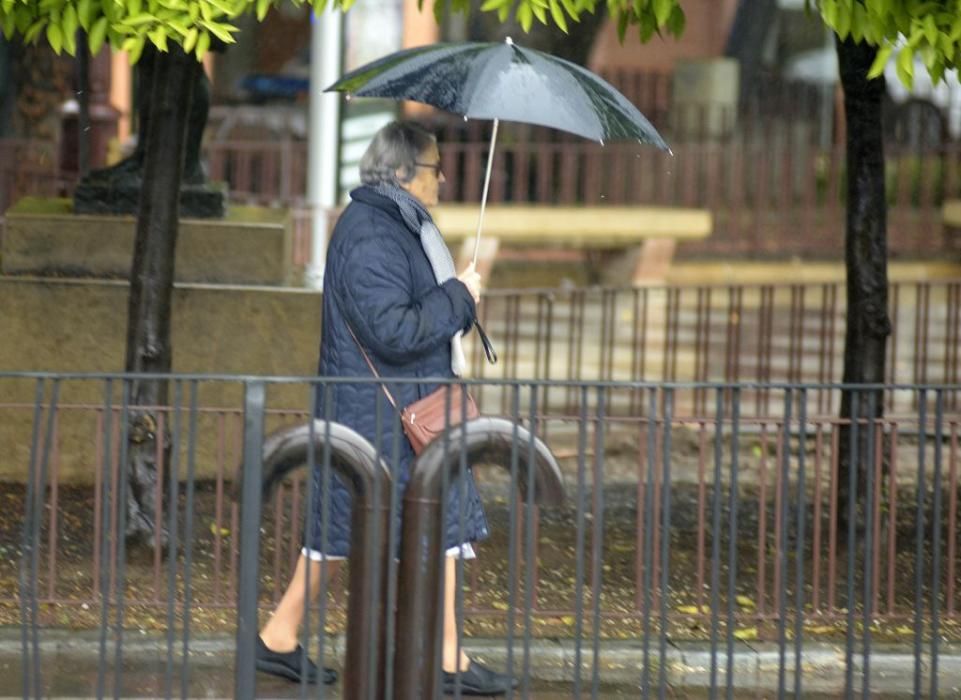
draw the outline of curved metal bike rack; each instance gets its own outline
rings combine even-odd
[[[392,485],[389,469],[378,457],[375,447],[356,431],[337,423],[314,420],[313,425],[307,424],[279,430],[264,439],[263,458],[262,500],[266,500],[273,489],[289,472],[308,463],[312,453],[315,464],[322,464],[329,449],[330,468],[342,478],[353,494],[349,567],[346,654],[343,678],[343,695],[344,699],[379,698],[384,696],[385,609],[388,581],[388,530]]]
[[[455,483],[463,453],[470,465],[481,463],[496,464],[508,469],[515,456],[518,461],[518,484],[525,498],[533,486],[533,502],[543,505],[560,505],[564,499],[563,482],[559,466],[546,444],[519,425],[502,418],[482,417],[452,428],[445,438],[437,438],[422,452],[414,463],[404,499],[395,660],[394,665],[394,688],[396,700],[417,700],[435,697],[438,674],[436,667],[437,621],[442,612],[439,606],[443,553],[443,485]],[[533,484],[528,483],[528,474],[533,472]]]

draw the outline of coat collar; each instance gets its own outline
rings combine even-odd
[[[363,203],[372,206],[381,210],[388,214],[400,224],[406,228],[399,208],[396,203],[380,194],[370,187],[363,185],[349,192],[351,200]]]

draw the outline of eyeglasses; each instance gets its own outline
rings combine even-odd
[[[414,165],[419,167],[428,168],[434,170],[435,177],[439,178],[442,174],[442,167],[440,163],[429,163],[415,162]]]

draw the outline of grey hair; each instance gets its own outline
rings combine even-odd
[[[436,144],[436,137],[418,123],[410,121],[392,121],[383,127],[376,133],[361,159],[359,165],[361,181],[367,185],[376,185],[382,183],[397,184],[410,182],[414,178],[417,160],[429,146]]]

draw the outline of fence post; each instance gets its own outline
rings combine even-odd
[[[396,700],[417,700],[436,697],[437,674],[435,652],[437,641],[437,621],[442,613],[438,606],[442,578],[443,538],[444,527],[441,503],[445,470],[448,476],[448,483],[453,483],[458,473],[462,454],[465,449],[468,464],[484,463],[510,465],[513,453],[518,459],[518,484],[525,498],[529,489],[534,488],[534,502],[543,505],[559,505],[564,499],[563,482],[559,466],[547,446],[525,429],[503,418],[478,418],[451,429],[447,439],[437,439],[424,450],[412,466],[410,480],[405,494],[398,592],[396,652],[394,664],[395,696]],[[528,474],[533,472],[534,484],[527,483]],[[534,469],[528,469],[532,460]]]
[[[256,648],[255,639],[258,629],[257,603],[258,593],[259,532],[262,506],[261,497],[261,477],[264,439],[265,385],[261,380],[245,384],[244,413],[244,447],[242,471],[243,479],[241,496],[240,549],[238,592],[237,635],[235,665],[235,698],[246,698],[252,700],[255,696],[255,652]]]

